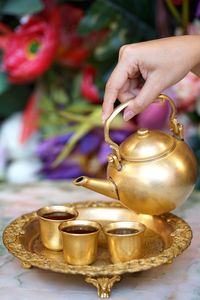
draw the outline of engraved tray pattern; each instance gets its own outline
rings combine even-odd
[[[149,269],[167,263],[171,263],[175,257],[181,254],[190,244],[192,237],[192,231],[188,224],[180,218],[170,213],[157,217],[136,214],[122,207],[120,203],[114,201],[110,202],[104,201],[81,201],[83,202],[66,203],[67,206],[75,206],[79,211],[79,218],[84,218],[96,220],[103,225],[107,222],[121,220],[134,220],[142,222],[148,227],[145,235],[144,250],[143,257],[139,259],[135,259],[125,263],[112,264],[109,259],[109,255],[105,245],[105,239],[102,233],[100,236],[100,245],[96,262],[89,266],[76,266],[68,265],[64,260],[61,252],[51,251],[44,248],[40,240],[39,231],[39,225],[36,213],[34,212],[21,216],[8,225],[4,231],[3,238],[4,244],[11,253],[22,261],[24,267],[28,267],[32,266],[57,272],[75,274],[80,274],[88,276],[111,276],[118,275],[129,272],[136,272]]]

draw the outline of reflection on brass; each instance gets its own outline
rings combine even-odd
[[[59,230],[61,231],[63,243],[63,247],[64,257],[66,261],[70,264],[75,265],[87,265],[92,263],[96,260],[98,241],[98,237],[101,226],[97,222],[84,220],[76,220],[72,221],[68,221],[64,222],[59,226]]]
[[[113,263],[126,262],[134,259],[143,257],[142,249],[143,249],[142,245],[142,241],[144,238],[144,232],[146,228],[143,224],[133,221],[121,221],[117,222],[110,223],[104,227],[104,231],[107,237],[108,245],[109,253],[110,251],[111,260]]]
[[[176,109],[174,103],[168,96],[160,95],[158,98],[163,101],[168,100],[171,106],[170,125],[172,135],[156,130],[140,129],[135,133],[131,135],[119,145],[113,142],[109,136],[110,124],[111,122],[121,110],[128,106],[129,102],[124,103],[118,106],[105,123],[105,141],[109,144],[112,149],[112,153],[108,156],[107,179],[95,179],[82,176],[74,180],[74,184],[78,186],[83,186],[102,194],[120,200],[123,205],[139,213],[154,215],[159,215],[171,211],[184,202],[190,195],[194,187],[197,176],[197,161],[192,151],[183,139],[183,125],[178,122],[176,118]]]
[[[108,277],[102,277],[96,278],[90,277],[86,277],[85,281],[92,284],[97,288],[98,296],[101,298],[109,298],[111,291],[111,289],[114,284],[115,283],[120,281],[121,279],[122,278],[118,275],[116,275],[110,278]]]
[[[78,212],[72,207],[63,206],[59,205],[56,205],[52,206],[47,206],[42,208],[37,211],[37,214],[39,218],[41,237],[42,242],[47,249],[59,251],[63,248],[61,235],[58,229],[58,226],[63,222],[63,218],[61,219],[53,219],[45,217],[45,215],[48,216],[53,213],[66,213],[68,216],[67,220],[68,219],[72,220],[76,218],[78,216]]]
[[[171,261],[177,256],[181,254],[190,244],[192,237],[192,232],[188,224],[180,218],[174,215],[169,213],[162,216],[153,216],[141,214],[137,214],[125,208],[117,201],[110,202],[96,201],[82,201],[75,203],[67,203],[68,208],[70,206],[78,210],[79,214],[78,219],[95,220],[102,226],[115,221],[134,221],[139,222],[145,225],[146,229],[144,233],[143,258],[133,260],[118,264],[111,264],[108,251],[105,247],[105,238],[102,232],[99,236],[99,247],[96,260],[92,265],[75,266],[67,264],[63,256],[63,252],[49,250],[43,246],[40,237],[39,221],[36,212],[26,214],[15,220],[5,228],[3,235],[3,241],[8,250],[15,256],[22,261],[39,268],[47,270],[69,274],[80,274],[92,277],[106,277],[128,273],[142,271],[156,267]]]

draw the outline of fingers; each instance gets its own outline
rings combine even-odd
[[[137,114],[144,110],[145,108],[157,98],[162,91],[163,89],[161,85],[157,83],[160,82],[153,76],[148,78],[142,88],[138,94],[134,99],[134,100],[130,102],[129,106],[124,110],[124,120],[127,121],[129,120]]]
[[[104,97],[102,118],[104,121],[109,117],[113,110],[114,103],[118,97],[119,92],[124,85],[128,80],[130,78],[134,79],[134,78],[138,77],[138,72],[139,72],[137,64],[132,61],[131,64],[129,60],[120,60],[111,75],[106,85]]]
[[[104,122],[108,117],[109,117],[113,110],[113,106],[118,96],[119,91],[128,79],[128,73],[126,69],[123,65],[119,64],[118,63],[111,75],[106,85],[104,97],[103,107],[103,111],[102,118]]]
[[[126,83],[124,85],[120,90],[118,94],[118,98],[121,103],[122,103],[128,100],[129,99],[134,98],[137,94],[137,92],[139,84],[139,80],[137,79],[128,79]]]

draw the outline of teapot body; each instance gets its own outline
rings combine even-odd
[[[162,101],[168,101],[171,107],[171,112],[169,118],[169,125],[171,134],[161,131],[144,128],[139,129],[128,137],[119,145],[114,142],[110,136],[110,125],[113,119],[125,108],[129,105],[129,101],[121,104],[117,107],[106,121],[104,129],[105,140],[112,150],[108,157],[107,179],[90,178],[82,176],[74,180],[74,184],[85,187],[102,194],[119,200],[125,206],[138,213],[154,215],[159,215],[171,211],[182,204],[189,196],[194,188],[198,173],[198,165],[195,157],[191,149],[184,141],[184,129],[182,124],[176,119],[176,108],[173,101],[167,96],[162,94],[157,98]]]
[[[145,214],[158,215],[171,211],[183,203],[190,195],[194,188],[198,172],[196,159],[192,151],[184,141],[174,138],[175,146],[172,150],[159,158],[142,161],[127,161],[122,158],[121,165],[121,170],[118,170],[112,162],[109,162],[107,170],[108,178],[112,180],[116,186],[118,197],[122,204],[136,212]]]

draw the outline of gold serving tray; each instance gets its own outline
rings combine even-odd
[[[45,248],[40,241],[40,235],[38,218],[35,212],[23,215],[15,220],[5,228],[3,235],[3,241],[8,250],[22,262],[22,266],[26,268],[37,267],[43,269],[69,274],[81,274],[86,276],[85,280],[97,287],[99,297],[104,298],[109,297],[113,284],[121,279],[121,274],[142,271],[167,263],[172,263],[173,259],[184,251],[190,244],[192,237],[192,231],[188,224],[180,218],[172,214],[167,214],[160,216],[153,216],[137,214],[121,206],[120,202],[114,201],[110,202],[96,201],[81,201],[83,202],[66,203],[67,206],[75,206],[79,212],[79,219],[96,220],[102,225],[109,222],[129,220],[138,221],[146,225],[147,229],[144,237],[142,258],[129,261],[125,263],[111,264],[109,254],[106,245],[106,241],[103,232],[100,233],[97,259],[93,265],[75,266],[67,264],[64,260],[62,252],[51,251]]]

